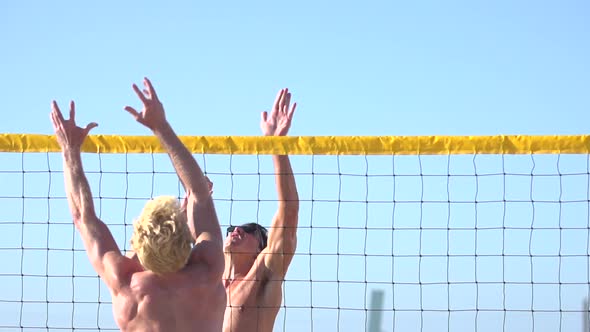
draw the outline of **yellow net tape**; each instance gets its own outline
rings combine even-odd
[[[281,154],[304,155],[399,155],[484,154],[590,154],[590,135],[561,135],[539,136],[513,135],[499,135],[497,136],[309,136],[269,137],[247,136],[182,136],[181,140],[192,153],[221,154]],[[93,135],[88,137],[82,148],[83,152],[100,153],[161,153],[165,152],[154,136]],[[60,152],[59,147],[53,135],[22,134],[0,134],[0,152]]]

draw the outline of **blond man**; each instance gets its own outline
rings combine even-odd
[[[82,167],[81,146],[88,134],[97,124],[92,122],[83,129],[75,124],[75,107],[73,101],[70,106],[70,118],[65,120],[56,102],[52,103],[51,119],[64,159],[65,188],[74,223],[80,234],[92,265],[111,292],[115,320],[122,331],[221,331],[226,300],[226,295],[221,281],[224,265],[221,231],[206,180],[198,164],[174,132],[166,119],[163,107],[150,81],[146,78],[143,93],[134,83],[133,88],[144,105],[141,113],[129,106],[125,108],[138,122],[151,129],[167,152],[187,193],[186,209],[182,208],[175,198],[163,196],[148,201],[140,216],[134,222],[134,232],[131,243],[135,254],[132,258],[122,255],[109,229],[96,215],[90,188]]]

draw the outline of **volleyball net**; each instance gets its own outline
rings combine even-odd
[[[590,136],[508,136],[440,137],[180,137],[214,184],[213,195],[222,228],[254,221],[268,227],[277,206],[271,154],[290,154],[300,197],[300,208],[297,251],[285,280],[283,301],[274,331],[580,331],[587,330],[590,283]],[[115,331],[110,294],[92,268],[71,220],[64,189],[61,154],[53,136],[0,134],[0,331]],[[129,249],[133,222],[147,199],[160,195],[184,195],[169,159],[154,137],[90,135],[83,146],[83,162],[100,218],[107,224],[122,251]]]

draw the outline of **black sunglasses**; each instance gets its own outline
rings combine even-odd
[[[227,232],[226,235],[228,235],[233,232],[236,228],[240,228],[241,229],[245,232],[250,234],[254,234],[258,229],[255,225],[249,224],[245,225],[239,226],[230,226],[227,228]]]
[[[262,250],[266,247],[267,235],[267,230],[263,227],[257,224],[253,223],[249,223],[244,225],[236,226],[231,226],[227,227],[227,229],[226,236],[227,236],[231,233],[237,228],[241,229],[245,232],[249,234],[254,234],[258,231],[260,235],[259,240],[260,238],[260,246]]]

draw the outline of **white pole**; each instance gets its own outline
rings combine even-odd
[[[586,297],[583,302],[583,306],[584,310],[583,315],[583,331],[586,332],[590,332],[590,308],[589,306],[588,297]]]
[[[382,332],[381,328],[382,314],[384,298],[384,290],[372,290],[370,300],[368,326],[368,332]]]

